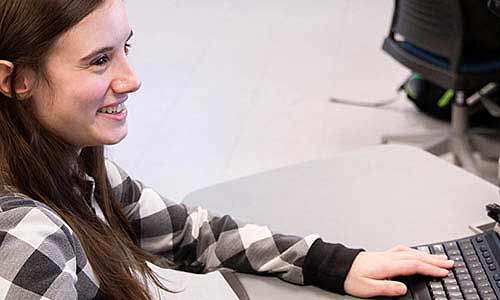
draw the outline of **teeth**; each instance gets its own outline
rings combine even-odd
[[[118,113],[124,110],[125,108],[125,107],[124,103],[120,103],[117,107],[116,110]]]
[[[119,104],[113,107],[105,107],[100,109],[99,112],[104,113],[112,114],[113,113],[118,113],[122,112],[125,108],[124,102]]]

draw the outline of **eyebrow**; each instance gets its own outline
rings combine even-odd
[[[105,47],[97,49],[93,51],[92,52],[81,59],[79,60],[82,62],[84,62],[90,59],[100,53],[108,52],[113,50],[114,48],[115,47],[107,46],[109,47]],[[128,37],[127,36],[126,42],[128,42],[132,37],[134,33],[133,30],[131,30]]]

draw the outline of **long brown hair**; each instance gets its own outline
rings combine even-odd
[[[147,289],[141,281],[148,278],[160,285],[155,275],[146,264],[146,260],[151,260],[155,258],[138,247],[135,235],[111,189],[106,172],[103,146],[83,148],[79,156],[73,147],[42,126],[35,117],[30,99],[19,100],[14,88],[17,75],[26,70],[30,70],[49,83],[45,73],[47,57],[51,49],[60,36],[102,5],[107,0],[1,0],[0,5],[0,59],[10,61],[15,65],[11,78],[12,99],[0,93],[0,186],[13,186],[17,191],[44,203],[54,210],[67,222],[77,235],[84,249],[90,263],[99,281],[100,288],[108,299],[131,299],[150,300]],[[109,226],[98,218],[84,198],[85,190],[84,173],[92,176],[96,183],[96,199],[100,205],[108,222]],[[134,272],[138,272],[144,276],[139,281]]]

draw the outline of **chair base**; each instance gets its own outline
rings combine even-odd
[[[452,125],[450,131],[438,131],[425,134],[413,135],[388,135],[382,137],[382,143],[397,143],[416,144],[421,145],[422,148],[435,155],[440,156],[448,153],[452,154],[453,162],[471,173],[481,176],[481,172],[478,166],[478,158],[474,155],[477,153],[482,159],[492,161],[498,161],[500,154],[500,133],[498,130],[482,128],[467,129],[468,117],[467,107],[454,104],[452,108]]]
[[[389,135],[382,137],[382,144],[393,143],[418,144],[425,150],[435,155],[440,156],[449,153],[453,154],[454,163],[475,174],[480,176],[480,172],[477,166],[478,162],[474,154],[478,153],[482,159],[493,161],[497,161],[500,153],[500,134],[492,130],[488,134],[484,132],[476,133],[472,131],[465,135],[455,135],[450,132],[439,132],[417,135]]]

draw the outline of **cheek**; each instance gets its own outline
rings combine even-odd
[[[107,81],[103,80],[86,80],[83,78],[78,78],[64,84],[54,85],[49,89],[45,89],[40,92],[33,95],[33,98],[37,115],[44,123],[48,123],[54,126],[62,122],[72,127],[68,122],[78,123],[77,120],[87,119],[93,117],[99,108],[103,106],[105,101],[109,85]]]
[[[109,90],[109,85],[108,81],[104,80],[90,80],[87,82],[82,82],[76,85],[71,89],[67,93],[67,99],[72,99],[71,101],[78,102],[78,106],[82,106],[90,108],[95,108],[96,110],[104,105],[104,101]]]
[[[70,84],[66,85],[63,89],[59,89],[52,108],[54,115],[57,115],[66,122],[72,122],[76,123],[77,120],[82,120],[86,119],[90,122],[89,118],[93,118],[99,108],[103,106],[105,101],[108,90],[108,83],[104,80],[89,80],[89,78],[81,78],[80,80],[76,80]]]

